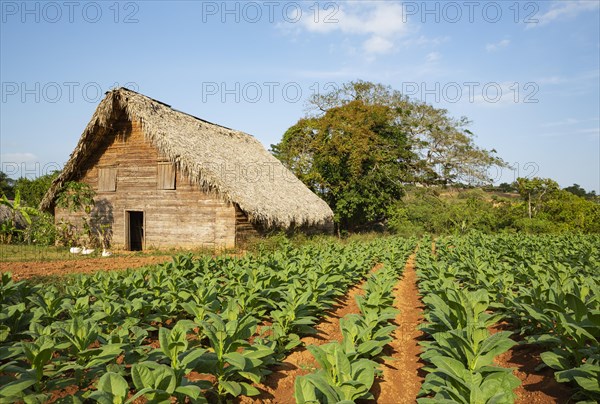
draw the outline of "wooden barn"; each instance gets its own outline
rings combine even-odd
[[[163,103],[125,88],[109,91],[101,101],[59,177],[55,180],[42,202],[40,208],[54,213],[57,224],[63,219],[75,224],[81,221],[80,215],[55,206],[56,198],[63,185],[71,180],[88,183],[96,193],[94,210],[112,227],[112,247],[131,250],[172,247],[232,247],[250,235],[259,235],[270,229],[300,229],[311,232],[333,230],[333,213],[327,204],[312,192],[273,156],[251,135],[214,124],[178,111]]]

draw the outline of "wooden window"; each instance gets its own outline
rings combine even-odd
[[[98,192],[116,192],[116,187],[117,171],[116,167],[105,167],[99,168],[98,177]]]
[[[175,179],[176,175],[176,171],[175,167],[172,163],[168,162],[159,162],[158,165],[158,184],[157,188],[164,190],[172,190],[176,189]]]

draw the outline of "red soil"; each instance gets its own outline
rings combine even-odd
[[[423,319],[423,309],[416,283],[416,275],[414,266],[415,255],[413,254],[407,261],[402,279],[397,283],[394,289],[395,301],[395,307],[401,311],[394,321],[398,326],[394,334],[394,339],[389,345],[389,350],[385,353],[393,359],[386,360],[383,366],[383,379],[377,382],[372,390],[378,403],[398,404],[403,403],[414,403],[424,378],[421,369],[423,365],[420,359],[421,348],[418,344],[422,332],[416,328]]]
[[[515,368],[513,374],[519,378],[522,384],[515,391],[517,397],[515,404],[531,404],[564,403],[569,402],[574,392],[567,385],[557,382],[554,377],[553,369],[545,368],[536,372],[535,368],[542,363],[540,355],[544,350],[532,345],[526,344],[515,346],[508,351],[496,357],[495,362],[498,366],[509,368]]]
[[[377,379],[372,389],[376,402],[393,404],[414,403],[423,379],[419,371],[422,365],[419,359],[421,350],[417,341],[422,334],[417,328],[422,319],[422,307],[417,289],[413,254],[406,264],[404,275],[394,288],[395,306],[401,311],[395,320],[397,328],[394,334],[394,339],[386,349],[385,354],[390,357],[382,365],[383,375],[381,379]],[[310,373],[319,366],[305,347],[301,347],[290,354],[258,388],[264,392],[260,395],[252,398],[245,397],[240,399],[240,403],[294,403],[294,382],[296,377]],[[302,338],[305,345],[312,344],[321,345],[334,340],[341,341],[342,335],[339,326],[339,318],[352,313],[360,313],[354,298],[357,294],[362,294],[361,284],[351,289],[334,312],[328,315],[316,327],[319,333],[315,336]],[[382,266],[376,266],[373,271],[377,270]]]
[[[126,255],[103,258],[76,259],[68,260],[42,261],[10,262],[0,262],[0,272],[12,272],[14,280],[28,279],[26,278],[45,276],[58,276],[76,273],[93,273],[102,270],[106,271],[111,270],[123,270],[129,268],[136,268],[148,265],[163,263],[171,260],[171,256],[145,256],[135,255],[129,256]]]
[[[360,313],[354,297],[358,294],[363,294],[362,284],[353,287],[339,303],[336,309],[331,313],[325,316],[321,322],[315,326],[318,333],[314,336],[302,337],[303,345],[295,350],[267,376],[264,382],[256,386],[262,391],[261,395],[253,397],[243,397],[238,401],[242,403],[285,403],[294,404],[294,386],[295,378],[312,372],[318,366],[312,355],[304,346],[311,345],[321,345],[335,340],[342,341],[342,335],[338,320],[347,314]]]

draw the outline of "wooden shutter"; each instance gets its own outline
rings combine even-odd
[[[158,189],[167,190],[175,190],[175,175],[176,171],[175,167],[172,163],[168,162],[162,162],[158,164]]]
[[[99,169],[98,176],[98,192],[116,192],[116,187],[117,171],[116,167],[104,167]]]

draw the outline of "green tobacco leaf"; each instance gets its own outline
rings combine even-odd
[[[196,364],[206,352],[206,349],[197,347],[192,349],[180,355],[180,364],[185,368],[193,368]]]
[[[561,383],[574,381],[587,391],[600,395],[600,365],[584,364],[579,367],[558,372],[555,373],[556,380]]]
[[[295,378],[294,389],[294,397],[297,404],[318,404],[319,402],[317,399],[315,387],[306,376],[299,376]]]
[[[187,385],[183,386],[179,386],[175,389],[175,393],[182,394],[196,400],[197,403],[200,398],[203,398],[201,389],[197,386],[193,385]],[[203,402],[207,402],[205,398]]]
[[[442,356],[437,356],[430,358],[430,360],[434,366],[448,375],[458,380],[463,380],[464,375],[467,370],[463,363],[453,358]]]
[[[308,345],[307,348],[317,361],[321,367],[323,369],[328,373],[330,372],[331,366],[331,365],[326,353],[321,347],[313,345]]]
[[[155,379],[153,375],[151,370],[147,367],[140,364],[134,364],[131,369],[131,376],[135,386],[138,390],[143,388],[148,387],[154,388]]]
[[[333,386],[328,383],[325,378],[318,374],[310,374],[304,377],[320,392],[320,394],[324,396],[325,402],[330,403],[337,403],[341,398]]]
[[[568,369],[572,366],[570,358],[568,354],[564,352],[559,351],[551,352],[543,352],[540,356],[542,360],[545,364],[553,369],[558,370],[564,370]]]
[[[239,371],[238,374],[239,375],[255,383],[260,383],[261,377],[261,375],[259,374],[254,373],[250,372]]]
[[[484,403],[513,403],[515,395],[512,391],[521,384],[519,379],[512,374],[504,372],[496,372],[498,373],[493,373],[485,377],[479,388],[483,395],[482,398]]]
[[[118,397],[126,397],[129,388],[128,384],[124,378],[120,375],[112,372],[108,372],[101,377],[98,382],[98,390],[109,392]]]
[[[219,382],[219,385],[225,389],[228,393],[235,397],[239,396],[242,392],[242,387],[239,383],[232,381],[225,381],[223,380]]]
[[[230,364],[234,366],[240,370],[245,370],[246,368],[246,358],[241,353],[235,352],[231,352],[224,355],[224,359]]]
[[[360,359],[352,364],[352,375],[353,379],[357,381],[366,387],[366,391],[370,389],[373,383],[375,374],[376,363],[370,360],[364,359]]]
[[[107,392],[98,390],[91,393],[88,398],[97,402],[101,404],[121,404],[123,403],[122,399],[117,398],[115,397],[111,394]]]
[[[0,397],[7,397],[5,398],[14,397],[18,397],[28,388],[33,385],[37,382],[34,378],[30,378],[32,379],[18,380],[9,383],[1,388],[0,389]]]
[[[167,328],[163,327],[159,328],[159,334],[158,336],[160,345],[160,349],[164,352],[166,356],[170,358],[171,357],[171,353],[169,349],[169,340],[170,332]]]
[[[565,297],[568,306],[574,313],[576,321],[582,321],[585,316],[587,315],[588,309],[583,301],[572,293],[567,293]]]
[[[480,347],[480,352],[484,353],[486,354],[476,357],[473,366],[473,370],[477,371],[480,367],[491,365],[495,357],[507,351],[514,346],[518,344],[509,338],[512,332],[506,331],[494,334],[483,341]]]
[[[241,394],[245,396],[255,396],[260,394],[259,390],[253,386],[249,384],[244,382],[240,382],[240,385],[242,389],[242,393]]]

